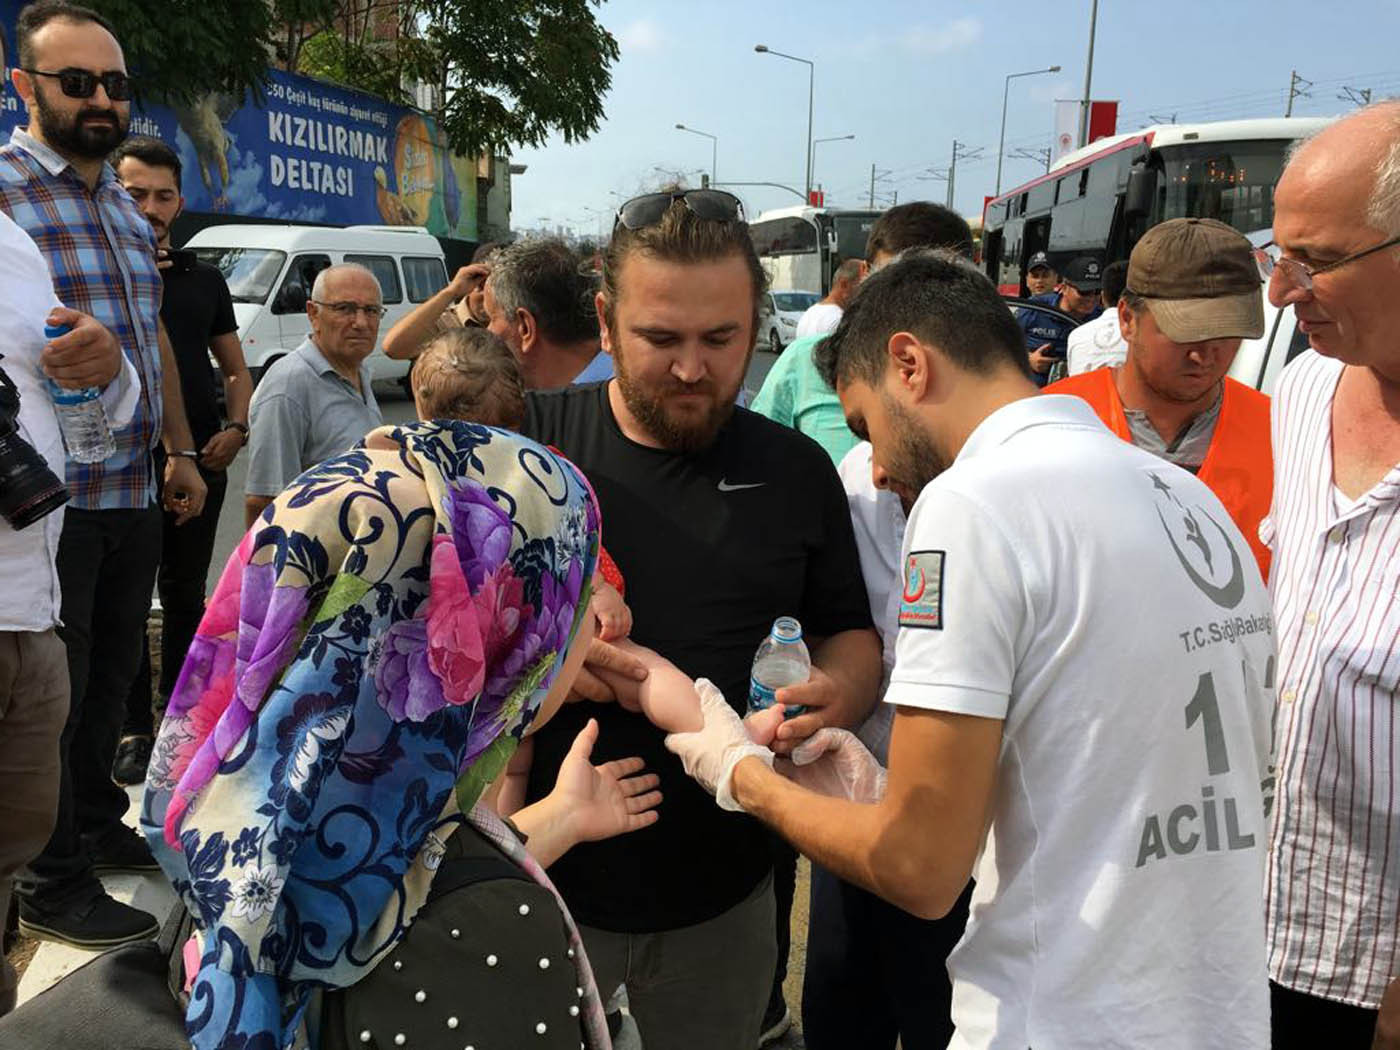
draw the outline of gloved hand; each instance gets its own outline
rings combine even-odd
[[[790,760],[779,760],[774,768],[785,777],[817,793],[861,803],[875,803],[881,800],[886,790],[887,772],[854,734],[846,730],[828,727],[819,730],[793,750]]]
[[[670,734],[665,739],[665,746],[679,757],[687,774],[715,796],[720,808],[732,811],[742,811],[732,794],[732,777],[735,766],[743,759],[750,756],[758,758],[772,768],[775,756],[769,749],[754,743],[750,738],[739,716],[729,705],[719,690],[708,679],[696,680],[695,686],[700,698],[704,726],[695,732]]]

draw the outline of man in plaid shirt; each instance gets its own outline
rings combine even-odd
[[[34,240],[50,266],[56,295],[67,306],[91,314],[115,334],[142,380],[139,402],[131,423],[114,431],[116,451],[100,464],[67,463],[70,503],[56,555],[72,702],[60,744],[59,810],[49,844],[17,881],[21,929],[34,936],[97,948],[152,936],[158,928],[153,916],[110,898],[96,877],[101,871],[158,870],[143,840],[121,822],[129,800],[109,776],[127,694],[138,667],[145,618],[160,557],[162,521],[150,454],[157,436],[163,437],[169,458],[163,499],[186,520],[201,513],[205,492],[181,398],[178,374],[158,319],[161,289],[152,230],[103,159],[128,131],[130,90],[121,49],[105,19],[83,8],[49,0],[22,9],[18,22],[16,85],[31,119],[0,151],[0,206]]]

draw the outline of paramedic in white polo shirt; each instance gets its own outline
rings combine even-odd
[[[877,764],[850,734],[823,730],[788,764],[755,742],[709,683],[700,682],[705,728],[667,739],[688,770],[728,808],[745,810],[775,827],[814,861],[919,915],[940,916],[975,873],[972,920],[951,960],[956,1048],[1149,1047],[1158,1050],[1267,1047],[1269,1014],[1261,901],[1269,778],[1273,637],[1268,597],[1247,545],[1216,497],[1193,476],[1115,438],[1078,400],[1037,395],[1026,370],[1023,334],[986,278],[949,256],[921,251],[871,276],[816,357],[856,432],[872,440],[874,460],[891,480],[922,491],[907,525],[897,659],[886,701],[897,706],[885,788]]]

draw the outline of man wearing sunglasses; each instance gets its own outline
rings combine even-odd
[[[293,352],[271,364],[254,393],[250,410],[250,443],[248,473],[245,485],[245,522],[250,528],[267,505],[303,470],[348,449],[383,421],[371,387],[371,375],[364,362],[374,349],[383,312],[380,286],[371,271],[355,263],[343,263],[323,270],[316,276],[307,308],[312,334]]]
[[[599,497],[611,552],[626,577],[637,642],[654,647],[690,675],[719,681],[742,710],[754,653],[779,615],[796,615],[805,630],[814,664],[810,682],[778,691],[779,701],[809,708],[784,726],[787,748],[825,724],[856,726],[873,706],[881,665],[843,490],[828,458],[814,441],[734,405],[754,348],[758,305],[766,282],[735,197],[717,190],[649,194],[622,205],[604,263],[603,289],[596,298],[598,322],[617,374],[607,382],[528,395],[525,433],[559,448],[586,472]],[[607,685],[584,673],[576,690],[588,701],[568,705],[537,737],[529,797],[547,791],[574,734],[593,716],[600,722],[599,748],[617,756],[640,754],[661,777],[666,809],[661,821],[629,839],[588,845],[552,865],[551,874],[580,923],[599,985],[606,993],[624,983],[647,1050],[752,1050],[758,1041],[778,955],[770,838],[754,821],[718,811],[663,747],[661,730],[615,704]],[[595,641],[590,661],[618,665],[614,647]]]
[[[1297,150],[1276,187],[1273,234],[1279,254],[1258,255],[1275,306],[1290,306],[1311,347],[1286,367],[1273,400],[1274,497],[1261,531],[1273,551],[1272,589],[1278,624],[1278,807],[1271,835],[1266,907],[1275,1048],[1327,1047],[1393,1050],[1400,1045],[1400,671],[1400,269],[1400,102],[1373,105],[1327,128]]]
[[[141,395],[130,423],[114,429],[115,452],[99,464],[67,464],[70,498],[57,555],[71,702],[60,746],[59,812],[50,841],[16,882],[21,928],[34,936],[97,948],[143,938],[158,929],[153,916],[112,899],[97,878],[99,871],[158,871],[144,840],[121,822],[130,800],[109,777],[127,696],[137,673],[148,608],[160,557],[161,519],[151,453],[159,437],[168,455],[162,500],[182,524],[200,515],[205,495],[171,349],[159,319],[161,289],[152,230],[104,158],[127,134],[130,92],[121,48],[106,20],[83,7],[47,0],[22,8],[17,23],[17,62],[11,78],[30,119],[0,151],[0,205],[37,243],[52,272],[55,294],[65,305],[92,315],[113,333],[141,378]]]

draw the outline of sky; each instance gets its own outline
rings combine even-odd
[[[825,188],[830,207],[867,207],[873,163],[878,171],[876,205],[919,199],[946,200],[945,174],[955,139],[980,156],[958,161],[954,205],[965,214],[978,214],[995,181],[1004,76],[1059,64],[1062,72],[1010,81],[1003,190],[1044,170],[1036,161],[1010,157],[1011,150],[1049,146],[1055,99],[1082,97],[1091,0],[952,2],[936,0],[688,0],[606,0],[596,14],[620,44],[600,129],[585,142],[568,144],[558,135],[541,147],[518,149],[511,158],[529,169],[513,180],[513,226],[519,230],[563,225],[585,235],[606,229],[619,201],[685,172],[690,185],[711,165],[711,140],[675,129],[677,122],[717,136],[717,182],[775,182],[803,189],[807,127],[808,66],[753,50],[756,43],[815,62],[813,138],[857,136],[816,145],[813,182]],[[1100,0],[1091,96],[1120,102],[1120,132],[1175,115],[1180,122],[1283,115],[1292,71],[1312,82],[1311,96],[1295,101],[1294,115],[1337,115],[1354,105],[1338,97],[1343,87],[1371,88],[1375,96],[1400,95],[1400,3],[1395,0],[1175,0]],[[801,203],[800,197],[779,189],[734,186],[751,218],[763,210]]]

